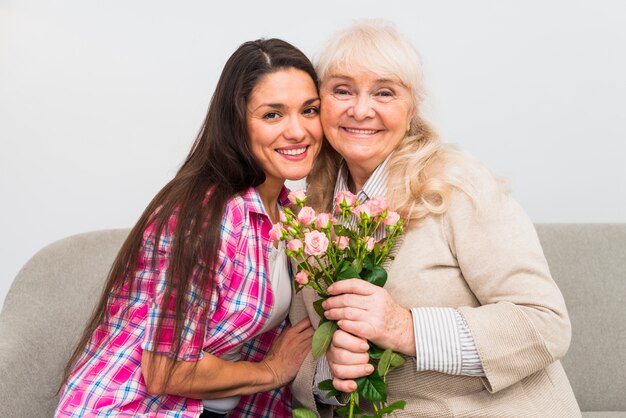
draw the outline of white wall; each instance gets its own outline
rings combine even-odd
[[[626,90],[626,3],[619,0],[555,1],[331,1],[215,2],[204,0],[175,1],[0,0],[0,233],[0,302],[19,268],[41,247],[65,236],[91,230],[131,226],[152,196],[175,172],[199,128],[213,88],[226,59],[242,41],[263,37],[283,37],[312,55],[332,32],[359,17],[380,17],[392,20],[413,39],[424,58],[429,89],[428,113],[447,141],[457,143],[489,164],[498,173],[509,178],[515,195],[535,222],[626,222],[625,106]]]

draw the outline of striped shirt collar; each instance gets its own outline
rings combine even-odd
[[[365,183],[362,189],[356,193],[358,200],[362,203],[368,200],[374,196],[385,196],[387,191],[387,172],[386,168],[390,159],[394,152],[392,152],[373,172]],[[344,160],[340,168],[334,190],[334,196],[343,191],[349,191],[348,183],[349,179],[349,174],[347,165]]]

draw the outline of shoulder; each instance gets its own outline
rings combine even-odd
[[[498,176],[481,161],[451,145],[447,145],[442,150],[442,175],[447,183],[451,185],[449,210],[453,212],[457,209],[461,209],[479,212],[487,211],[500,205],[511,198],[506,180]]]

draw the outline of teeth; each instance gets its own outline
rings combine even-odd
[[[376,130],[369,130],[361,129],[347,128],[343,128],[347,131],[351,133],[360,134],[374,134],[378,131]]]
[[[282,150],[277,150],[278,153],[286,155],[295,156],[303,154],[306,150],[307,148],[305,147],[303,148],[296,149]]]

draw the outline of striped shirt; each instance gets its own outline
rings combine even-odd
[[[418,371],[435,371],[452,375],[485,376],[484,371],[471,333],[463,317],[457,309],[444,307],[415,307],[410,309],[413,317]],[[357,198],[362,203],[375,196],[385,196],[387,191],[386,187],[388,174],[386,168],[393,152],[376,169],[368,179],[361,190],[357,192]],[[318,383],[331,377],[324,355],[320,360],[317,367],[314,385],[314,390],[319,400],[328,403],[334,403],[331,398],[330,402],[317,388]],[[335,196],[340,192],[348,190],[349,172],[344,162],[339,171],[334,192]],[[377,240],[384,238],[386,234],[384,228],[379,228],[373,236]],[[356,223],[356,218],[351,221]]]
[[[146,229],[135,275],[135,285],[130,294],[126,287],[111,295],[109,301],[109,320],[97,328],[63,389],[55,417],[105,416],[126,417],[198,417],[203,409],[201,400],[170,395],[158,396],[148,393],[141,371],[141,357],[144,350],[166,355],[174,343],[172,331],[175,317],[171,306],[164,306],[163,296],[177,216],[174,212],[160,237],[156,237],[153,224]],[[187,296],[188,304],[185,313],[181,348],[178,360],[197,361],[207,352],[219,356],[241,345],[241,360],[256,362],[261,361],[285,325],[285,320],[276,328],[255,337],[269,317],[274,301],[267,268],[271,249],[269,234],[272,224],[264,209],[256,189],[251,188],[227,201],[221,224],[221,240],[216,265],[215,283],[212,292],[198,288],[197,281],[201,268],[195,266]],[[290,394],[286,387],[242,398],[230,417],[290,416]],[[164,331],[160,339],[156,340],[155,327],[161,317]],[[280,204],[287,204],[287,188],[282,189],[279,199]]]

